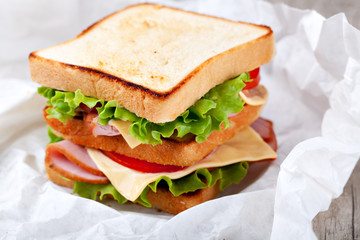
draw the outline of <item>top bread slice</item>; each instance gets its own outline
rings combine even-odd
[[[33,80],[42,85],[53,88],[73,92],[80,89],[84,95],[90,96],[108,101],[115,100],[122,106],[138,115],[156,123],[172,121],[211,89],[215,86],[244,72],[250,71],[270,61],[275,53],[273,32],[269,27],[240,22],[232,21],[152,4],[141,4],[131,6],[106,17],[88,28],[74,39],[52,47],[33,52],[29,57],[30,71]]]

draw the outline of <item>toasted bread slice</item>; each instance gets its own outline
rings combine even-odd
[[[33,81],[48,87],[73,92],[80,89],[84,95],[90,96],[108,101],[115,100],[122,106],[138,115],[156,123],[172,121],[211,89],[215,86],[244,72],[250,71],[270,61],[275,53],[273,32],[269,27],[240,22],[236,22],[152,4],[141,4],[128,7],[109,16],[96,23],[84,31],[74,39],[58,45],[31,53],[29,57],[30,70]]]
[[[216,198],[220,190],[218,183],[213,186],[208,188],[197,190],[198,191],[183,194],[177,197],[174,196],[171,192],[164,188],[158,188],[156,193],[151,190],[149,190],[147,194],[147,198],[152,207],[160,210],[168,212],[172,214],[177,214],[187,209],[202,203],[209,200]],[[73,188],[74,184],[74,181],[64,179],[58,172],[49,166],[47,162],[45,162],[45,171],[46,169],[48,179],[58,185],[70,188]]]
[[[150,190],[148,191],[147,196],[148,201],[151,203],[152,207],[160,210],[168,212],[172,214],[177,214],[190,208],[207,201],[213,199],[217,197],[220,191],[219,182],[218,183],[210,187],[198,190],[194,192],[186,193],[179,196],[175,197],[171,192],[164,188],[159,188],[156,193]]]
[[[215,148],[233,137],[239,130],[248,126],[258,118],[261,112],[263,105],[254,106],[250,105],[245,105],[243,110],[238,114],[229,118],[230,127],[222,131],[214,131],[203,143],[198,143],[194,140],[186,142],[179,142],[169,139],[162,139],[163,143],[153,146],[150,144],[142,144],[132,149],[129,146],[122,136],[99,136],[95,137],[92,133],[86,121],[79,119],[68,119],[65,125],[55,118],[46,118],[47,114],[45,108],[43,112],[46,122],[54,131],[58,135],[77,144],[98,149],[117,152],[124,155],[151,162],[168,165],[189,166],[202,159],[207,155]]]

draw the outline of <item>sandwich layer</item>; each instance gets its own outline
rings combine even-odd
[[[147,200],[152,206],[154,208],[171,213],[172,214],[177,214],[185,210],[209,200],[216,198],[220,190],[218,182],[214,186],[198,190],[194,192],[186,193],[179,196],[175,197],[171,192],[164,188],[158,188],[156,193],[152,191],[148,191],[147,196]],[[48,179],[58,185],[70,188],[74,188],[74,181],[64,179],[56,170],[55,170],[48,166],[50,165],[45,163],[45,167],[47,174]],[[111,198],[111,195],[107,196],[107,197]]]
[[[245,134],[247,131],[253,132],[249,128],[241,131],[241,134],[227,142],[223,145],[209,157],[200,162],[201,168],[213,168],[217,166],[227,165],[229,160],[231,162],[247,159],[250,161],[272,158],[276,157],[276,154],[260,140],[256,140],[252,135]],[[189,192],[174,196],[175,193],[170,193],[166,185],[161,184],[156,188],[145,192],[147,201],[156,208],[176,214],[179,212],[215,197],[219,191],[219,182],[215,180],[216,182],[211,184],[210,187],[200,190],[193,189]],[[82,148],[66,140],[57,143],[48,145],[46,153],[46,157],[45,166],[49,179],[59,185],[69,187],[73,187],[76,176],[66,175],[58,171],[52,158],[55,158],[51,151],[55,150],[67,157],[69,161],[77,164],[82,160],[73,158],[84,158],[78,148]],[[78,183],[76,192],[81,196],[96,199],[96,193],[97,193],[101,200],[105,194],[112,194],[107,196],[113,196],[120,203],[126,202],[126,200],[120,200],[113,191],[106,190],[101,187],[89,186]],[[264,141],[269,144],[276,150],[276,140],[272,128],[272,123],[261,118],[252,125]],[[125,186],[139,180],[140,173],[134,174],[130,174],[134,179],[133,180],[124,178],[121,182],[125,182]],[[97,165],[102,160],[92,156],[93,153],[102,154],[93,149],[91,157]],[[116,181],[101,167],[105,174],[110,177],[111,183],[118,187]],[[153,180],[157,179],[164,175],[173,175],[173,173],[159,173]],[[84,189],[84,187],[97,188],[96,192],[91,193],[94,190],[89,191]],[[126,196],[128,191],[123,192],[123,188],[118,191]],[[222,174],[234,174],[235,172],[229,173],[229,168]],[[119,167],[124,168],[120,166],[113,166],[109,168],[115,170]],[[210,180],[207,175],[206,179],[210,182],[214,180]],[[70,150],[63,147],[70,146]],[[70,166],[67,171],[72,171]],[[131,187],[132,191],[137,188]],[[104,163],[110,161],[105,159]],[[127,171],[133,172],[133,170],[129,169]],[[133,198],[129,198],[134,200],[138,194]],[[209,163],[215,161],[212,165]],[[223,182],[221,187],[224,188]],[[115,172],[115,176],[119,176]],[[179,181],[184,183],[184,180]],[[88,170],[88,167],[84,167]],[[107,185],[106,189],[109,189]]]
[[[147,196],[148,201],[151,203],[152,207],[160,210],[168,212],[172,214],[177,214],[190,208],[207,201],[216,198],[220,192],[219,183],[214,185],[214,186],[198,190],[194,192],[186,193],[176,197],[172,194],[167,189],[163,188],[159,188],[156,193],[152,191],[148,191]]]
[[[49,87],[73,92],[80,89],[83,94],[107,101],[116,100],[119,104],[137,115],[155,123],[167,122],[173,120],[213,87],[244,72],[248,72],[270,61],[274,54],[274,38],[270,28],[247,23],[230,21],[152,4],[142,4],[130,7],[109,16],[95,24],[86,30],[75,39],[53,47],[31,53],[29,59],[31,75],[34,81]]]
[[[150,162],[167,165],[188,166],[202,159],[207,155],[215,148],[228,140],[234,136],[236,132],[248,126],[258,118],[262,109],[263,105],[254,106],[250,105],[245,105],[242,111],[238,114],[229,118],[230,127],[222,131],[214,131],[203,143],[197,143],[194,139],[187,142],[179,142],[169,139],[163,139],[163,143],[153,146],[150,144],[142,144],[132,149],[127,143],[122,136],[94,136],[88,123],[81,119],[68,119],[65,124],[54,118],[47,118],[46,107],[43,112],[44,117],[48,125],[53,129],[55,134],[65,139],[70,140],[77,144],[93,148],[120,153],[120,154],[131,157]]]
[[[88,148],[88,153],[97,166],[105,175],[120,194],[130,201],[134,201],[138,198],[148,185],[163,177],[166,177],[172,179],[180,179],[200,169],[210,169],[228,166],[230,165],[248,161],[249,162],[276,158],[277,156],[273,150],[254,130],[248,127],[237,132],[235,136],[217,148],[210,154],[203,159],[184,169],[174,172],[144,173],[130,169],[104,155],[101,151],[94,149]]]

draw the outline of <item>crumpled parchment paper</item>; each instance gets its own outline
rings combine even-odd
[[[314,239],[311,221],[318,212],[327,209],[332,199],[340,195],[360,155],[360,32],[348,23],[345,16],[341,13],[326,20],[315,11],[294,9],[281,4],[274,5],[261,1],[210,0],[184,1],[154,1],[179,8],[231,19],[269,25],[275,33],[277,54],[273,61],[261,68],[262,82],[268,89],[270,94],[269,101],[262,115],[273,120],[279,143],[278,158],[272,162],[263,162],[252,165],[248,175],[244,181],[225,190],[218,199],[212,200],[174,216],[130,204],[119,206],[108,200],[104,204],[75,196],[70,189],[59,187],[46,179],[43,161],[45,147],[48,141],[45,124],[40,113],[46,101],[36,94],[37,85],[31,82],[26,58],[30,52],[73,38],[88,26],[106,15],[138,1],[86,1],[82,0],[50,1],[33,1],[17,0],[0,2],[0,91],[0,239],[206,239]]]

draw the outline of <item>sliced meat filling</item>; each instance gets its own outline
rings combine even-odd
[[[56,171],[64,177],[74,181],[79,181],[93,183],[97,184],[108,183],[109,181],[107,178],[97,167],[86,151],[85,147],[75,144],[68,140],[64,140],[56,143],[49,144],[46,149],[46,156],[45,161],[48,166]]]

